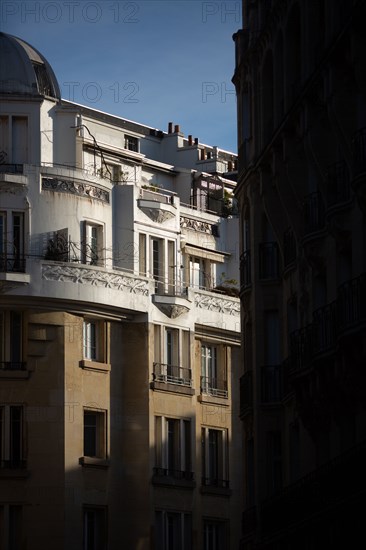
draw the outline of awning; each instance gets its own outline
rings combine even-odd
[[[204,259],[210,260],[217,263],[225,263],[225,257],[230,256],[230,253],[199,247],[194,245],[186,244],[182,250],[187,254]]]

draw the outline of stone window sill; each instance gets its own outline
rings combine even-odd
[[[107,459],[103,458],[93,457],[84,456],[79,458],[79,464],[85,467],[90,467],[97,468],[106,469],[110,466],[110,461]]]
[[[79,367],[85,370],[88,370],[106,373],[111,371],[111,365],[107,363],[100,362],[88,360],[84,359],[79,362]]]

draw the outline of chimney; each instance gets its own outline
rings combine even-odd
[[[193,140],[192,135],[188,135],[188,145],[191,146],[192,146],[193,142]]]
[[[179,133],[180,131],[180,127],[179,125],[175,125],[174,128],[174,133]]]
[[[197,145],[199,144],[199,142],[198,138],[194,138],[194,144]]]
[[[168,125],[168,134],[174,133],[173,132],[173,122],[169,122]]]

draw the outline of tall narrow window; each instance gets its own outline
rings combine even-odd
[[[106,458],[106,411],[84,410],[84,456],[89,457],[102,458]]]
[[[191,515],[186,513],[169,511],[157,511],[155,518],[155,548],[159,550],[191,550],[192,546],[192,524]]]
[[[203,534],[204,546],[204,550],[222,550],[228,548],[227,531],[227,527],[226,522],[221,521],[209,520],[204,520],[204,530]]]
[[[192,480],[191,468],[192,464],[191,425],[190,420],[161,417],[156,417],[155,422],[156,465],[155,470],[155,474],[159,476],[166,476],[181,479]]]
[[[175,276],[176,270],[175,247],[175,242],[173,241],[168,241],[168,294],[174,294],[175,292],[175,281],[176,277]]]
[[[97,332],[97,321],[87,320],[83,322],[83,354],[85,359],[92,360],[97,360],[98,343]]]
[[[0,312],[0,368],[8,370],[22,370],[26,365],[22,362],[22,316],[21,312],[15,311],[6,311],[4,312]]]
[[[226,369],[223,360],[219,366],[218,359],[218,350],[216,346],[206,344],[202,344],[201,349],[201,389],[202,393],[226,398],[228,394],[227,389]]]
[[[151,239],[150,262],[150,271],[155,281],[155,292],[159,293],[163,293],[165,288],[164,271],[164,243],[163,239],[153,238]]]
[[[81,225],[82,237],[82,245],[83,261],[85,264],[104,266],[104,255],[103,250],[104,246],[103,227],[102,225],[92,223],[84,221]]]
[[[12,164],[23,164],[28,162],[28,121],[27,117],[14,116],[12,119]]]
[[[107,547],[107,509],[104,507],[99,507],[85,506],[83,512],[83,518],[84,522],[83,529],[83,550],[105,550]]]
[[[223,488],[227,488],[229,486],[228,475],[228,461],[227,438],[227,430],[207,428],[202,428],[202,484],[205,486],[214,486]]]
[[[20,468],[24,467],[23,454],[23,407],[18,405],[4,405],[0,407],[0,448],[1,468]]]

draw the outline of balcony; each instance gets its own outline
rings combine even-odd
[[[23,164],[0,164],[0,174],[23,174]]]
[[[338,290],[337,301],[337,313],[338,331],[343,332],[353,328],[366,321],[366,273],[341,285]]]
[[[154,369],[153,373],[153,377],[154,381],[181,385],[190,387],[192,386],[191,369],[160,363],[155,362],[153,365]]]
[[[229,480],[219,479],[215,477],[202,477],[202,486],[205,487],[213,487],[221,489],[229,489],[230,484]]]
[[[227,380],[219,379],[215,377],[211,377],[201,376],[200,383],[200,389],[201,393],[209,396],[223,398],[228,398]]]
[[[283,238],[284,260],[284,265],[285,269],[291,265],[296,261],[297,253],[296,241],[295,236],[291,228],[288,228],[284,233]]]
[[[194,488],[196,484],[194,480],[194,473],[190,471],[186,470],[180,470],[169,468],[158,467],[154,467],[153,472],[152,483],[155,485],[183,488]]]
[[[354,134],[352,142],[353,162],[353,174],[355,178],[365,173],[366,171],[366,128],[361,128]]]
[[[250,250],[247,250],[241,254],[240,259],[240,271],[241,289],[244,290],[251,286],[251,255]]]
[[[325,208],[323,200],[321,194],[317,191],[307,195],[304,199],[303,205],[304,223],[304,236],[306,237],[314,233],[321,231],[325,228]]]
[[[0,361],[0,371],[25,371],[26,369],[26,362],[12,361]]]
[[[152,297],[152,300],[156,307],[165,314],[168,318],[175,318],[190,311],[191,305],[191,301],[188,287],[172,283],[167,284],[159,280],[155,280],[155,292]]]
[[[26,261],[24,255],[8,255],[0,254],[0,272],[5,273],[25,273],[26,267]]]
[[[262,366],[261,371],[261,397],[262,403],[267,404],[275,404],[281,402],[283,395],[283,389],[282,366],[281,364],[277,365],[268,365]]]
[[[175,202],[177,201],[176,194],[167,190],[153,186],[140,189],[140,195],[138,199],[138,207],[153,221],[159,223],[163,223],[168,220],[174,218],[176,214],[176,209]]]
[[[253,376],[252,378],[253,371],[249,370],[240,378],[240,417],[243,418],[252,409],[253,401]]]
[[[311,526],[312,532],[317,523],[326,525],[329,521],[329,512],[336,513],[340,522],[344,522],[346,512],[349,517],[353,517],[357,510],[362,508],[364,501],[364,467],[366,456],[366,445],[365,441],[352,449],[321,466],[298,481],[286,487],[274,496],[262,503],[261,510],[261,525],[263,536],[269,536],[275,533],[285,535],[290,532],[295,532],[297,528]],[[282,545],[275,545],[279,548],[287,547],[284,540]]]
[[[318,309],[313,313],[312,333],[312,344],[313,348],[312,351],[314,355],[321,354],[334,350],[336,343],[336,302],[333,302],[323,307]]]
[[[312,325],[308,325],[290,334],[290,361],[289,366],[290,370],[298,371],[305,369],[310,366],[312,361],[313,337]]]
[[[350,200],[350,179],[347,165],[345,161],[341,161],[329,166],[327,174],[327,205],[328,209],[337,206],[342,205]]]
[[[276,242],[265,242],[259,244],[259,279],[263,281],[264,280],[277,280],[279,277],[279,253],[278,246]]]

